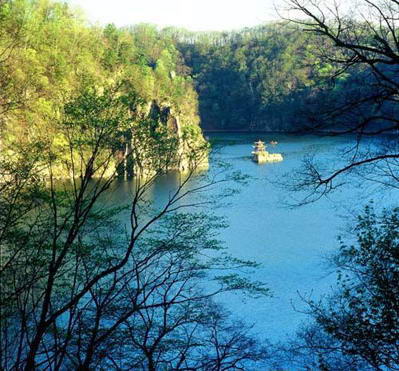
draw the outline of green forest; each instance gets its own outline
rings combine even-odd
[[[25,121],[25,126],[44,128],[54,112],[58,112],[68,99],[88,88],[102,88],[119,89],[119,94],[134,95],[142,116],[153,117],[161,113],[164,121],[170,116],[177,116],[185,132],[200,133],[196,127],[200,124],[204,130],[275,131],[297,132],[318,125],[323,131],[323,112],[330,117],[333,109],[354,101],[350,111],[351,121],[358,115],[364,116],[377,109],[391,111],[396,108],[391,105],[381,106],[377,99],[369,105],[376,92],[366,90],[374,84],[373,77],[368,69],[356,63],[341,70],[339,50],[326,58],[319,51],[330,48],[331,41],[312,32],[302,32],[300,25],[282,21],[232,32],[194,32],[171,27],[160,29],[147,23],[119,29],[111,24],[102,28],[88,25],[86,21],[74,13],[66,4],[43,2],[13,2],[1,8],[3,62],[1,68],[2,80],[1,99],[3,113],[9,112],[7,130],[11,137],[26,136],[20,123]],[[343,126],[348,117],[341,114],[334,123],[336,127]],[[367,107],[358,103],[362,99],[367,102]],[[364,80],[369,81],[365,89]]]
[[[277,134],[298,136],[307,134],[350,139],[350,146],[340,149],[336,164],[329,160],[324,163],[309,152],[279,182],[280,192],[298,195],[297,209],[333,196],[338,187],[349,185],[351,191],[370,181],[381,194],[399,189],[399,61],[398,0],[361,0],[362,6],[352,11],[369,11],[370,19],[342,15],[339,10],[304,0],[288,0],[289,6],[306,17],[283,19],[233,31],[195,31],[142,23],[124,27],[94,24],[66,2],[54,0],[0,0],[0,368],[6,370],[356,370],[399,370],[399,214],[396,198],[387,193],[390,205],[365,199],[355,201],[362,209],[351,221],[351,236],[340,237],[328,267],[336,273],[333,293],[323,293],[320,299],[302,297],[308,321],[284,342],[274,342],[217,299],[239,297],[261,306],[276,294],[259,275],[263,263],[233,253],[220,235],[230,227],[226,211],[232,201],[263,175],[247,173],[217,156],[225,150],[207,137],[213,133]],[[227,159],[250,164],[251,158],[235,151]],[[287,157],[289,163],[302,149],[292,150]],[[260,194],[272,192],[263,182]],[[315,230],[309,241],[323,233]],[[252,246],[240,246],[240,251],[249,250]]]
[[[185,63],[190,67],[199,96],[201,121],[205,129],[256,131],[294,131],[307,122],[302,101],[309,100],[311,96],[328,87],[330,72],[334,68],[331,64],[322,62],[314,52],[317,47],[315,38],[301,32],[298,27],[281,22],[230,33],[188,34],[183,31],[176,35],[178,47],[184,57]]]

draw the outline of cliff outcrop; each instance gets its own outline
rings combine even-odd
[[[116,154],[120,158],[124,157],[125,161],[118,167],[118,175],[123,177],[152,175],[157,171],[177,170],[183,172],[206,169],[208,165],[208,154],[209,146],[202,134],[198,120],[195,116],[177,109],[168,102],[158,103],[155,99],[140,106],[135,113],[137,121],[125,135],[124,147]]]

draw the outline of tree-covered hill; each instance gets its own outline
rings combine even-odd
[[[331,64],[322,61],[315,52],[319,40],[296,27],[285,23],[273,23],[237,32],[192,34],[176,32],[178,46],[184,57],[187,65],[191,68],[199,96],[202,125],[205,129],[240,130],[292,130],[299,124],[304,122],[305,101],[328,83],[327,77],[333,68]]]
[[[176,29],[167,29],[162,31],[173,39],[191,72],[199,97],[201,124],[204,129],[212,130],[275,131],[294,131],[305,128],[324,130],[360,123],[363,118],[373,112],[381,112],[384,117],[387,111],[392,111],[392,106],[385,104],[383,108],[374,97],[380,95],[372,70],[366,66],[355,63],[347,65],[343,71],[340,59],[345,58],[342,52],[334,48],[333,42],[315,33],[307,32],[298,24],[286,22],[276,22],[232,32],[213,32],[197,33]],[[361,30],[365,27],[361,22],[352,26]],[[365,38],[373,36],[365,34]]]
[[[151,112],[167,112],[190,132],[200,135],[198,125],[207,130],[278,131],[293,131],[314,121],[323,122],[323,112],[330,112],[348,102],[350,117],[341,114],[337,126],[348,120],[353,122],[365,112],[374,109],[371,105],[354,107],[352,103],[373,96],[372,81],[368,70],[355,64],[342,73],[339,69],[339,55],[323,55],[323,51],[332,50],[331,41],[309,32],[305,32],[297,25],[285,22],[276,22],[232,32],[192,32],[171,27],[160,30],[155,26],[143,24],[121,29],[111,25],[105,27],[91,26],[64,3],[45,0],[5,1],[0,14],[0,88],[1,126],[10,139],[27,138],[52,131],[65,103],[88,87],[104,88],[115,84],[127,94],[134,93],[140,100],[140,112],[146,116]]]
[[[162,132],[201,141],[201,132],[199,126],[197,95],[179,52],[172,41],[162,36],[155,27],[144,25],[121,29],[111,25],[105,27],[91,26],[65,3],[48,0],[18,0],[1,2],[0,13],[0,126],[3,149],[12,151],[21,143],[35,143],[39,141],[47,146],[56,147],[65,142],[65,135],[60,128],[60,123],[68,119],[66,108],[71,101],[83,103],[79,97],[113,95],[113,99],[119,100],[129,126],[118,125],[120,135],[110,149],[116,157],[129,150],[134,125],[151,127],[149,134],[153,136]]]

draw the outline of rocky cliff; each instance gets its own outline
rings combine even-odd
[[[126,133],[124,146],[117,153],[118,159],[125,158],[118,169],[118,175],[123,177],[136,176],[147,176],[159,171],[177,170],[183,172],[204,169],[208,167],[208,154],[209,146],[203,136],[197,119],[193,116],[179,110],[168,102],[159,102],[152,100],[141,105],[135,113],[137,123]]]

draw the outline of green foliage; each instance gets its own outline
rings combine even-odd
[[[340,251],[335,260],[338,270],[338,291],[326,304],[311,303],[312,314],[316,322],[334,341],[337,347],[343,354],[361,358],[371,366],[377,368],[384,367],[395,369],[399,364],[398,342],[399,312],[399,209],[384,210],[380,215],[376,214],[372,205],[368,205],[363,214],[359,216],[356,228],[357,240],[355,244],[347,244],[341,242]]]
[[[192,345],[191,339],[184,336],[184,332],[200,326],[207,335],[215,328],[234,337],[233,327],[206,321],[200,310],[212,311],[211,297],[225,291],[241,291],[253,294],[268,293],[261,284],[250,280],[244,269],[254,268],[256,264],[231,258],[217,239],[217,231],[226,224],[212,215],[181,213],[183,208],[211,204],[212,200],[204,200],[204,192],[210,185],[229,181],[212,178],[209,185],[196,171],[209,150],[198,125],[197,98],[192,79],[172,38],[147,25],[126,29],[89,27],[63,3],[47,0],[11,0],[0,7],[0,121],[1,125],[0,182],[0,218],[1,278],[0,329],[1,367],[7,369],[63,368],[72,369],[111,368],[113,351],[125,350],[129,352],[120,362],[131,361],[149,368],[154,360],[145,349],[148,334],[154,335],[162,331],[153,351],[165,359],[176,350],[170,345],[173,339],[180,340],[182,357]],[[176,189],[157,211],[149,206],[156,177],[172,169],[185,169]],[[128,206],[108,205],[109,190],[118,175],[135,175],[134,185],[126,194]],[[242,348],[231,355],[241,362],[241,350],[248,359],[261,359],[259,350],[253,358],[245,348],[257,349],[254,341],[240,330],[245,342],[239,343]],[[132,344],[121,340],[130,325],[135,328]],[[199,351],[193,353],[190,365],[198,366]],[[200,349],[211,353],[212,344],[204,342]],[[145,321],[147,314],[159,316],[159,321]],[[51,348],[52,357],[45,360],[40,357]],[[231,275],[221,280],[227,269]],[[212,365],[220,361],[209,360],[207,364]],[[189,184],[193,176],[198,180]],[[240,276],[234,272],[240,267]]]
[[[180,55],[172,41],[162,36],[154,27],[146,25],[137,26],[130,29],[120,29],[110,24],[104,28],[90,27],[64,3],[47,0],[16,0],[2,3],[0,17],[0,119],[2,145],[12,151],[17,142],[33,143],[41,140],[56,149],[63,143],[65,123],[72,120],[76,126],[79,120],[86,125],[107,125],[109,130],[115,130],[114,139],[122,135],[127,143],[131,138],[131,129],[141,121],[154,120],[153,125],[167,124],[168,116],[162,124],[159,117],[153,118],[149,116],[149,107],[157,105],[161,110],[170,112],[170,117],[179,118],[182,132],[186,127],[193,133],[192,128],[198,127],[197,98],[191,79],[185,74]],[[94,124],[93,117],[99,118],[94,106],[104,113],[106,104],[117,108],[115,99],[129,100],[128,107],[131,112],[126,111],[122,117],[104,118]],[[115,150],[127,151],[123,144],[114,142],[110,146]],[[119,96],[109,103],[109,89]],[[196,138],[201,141],[201,132],[197,129]],[[126,123],[130,118],[130,130]],[[178,136],[176,132],[166,134]],[[60,127],[57,122],[65,122]]]
[[[40,167],[49,156],[49,167],[54,161],[51,150],[46,146],[25,147],[24,158],[0,162],[0,212],[1,284],[2,300],[0,305],[1,323],[1,363],[4,368],[24,368],[37,335],[41,337],[33,357],[33,365],[44,348],[52,347],[54,356],[42,364],[44,368],[56,363],[65,368],[110,368],[117,359],[121,369],[129,369],[133,365],[151,369],[151,362],[170,366],[180,362],[203,369],[230,362],[263,362],[266,354],[249,333],[248,325],[235,326],[224,311],[214,305],[211,298],[221,292],[238,291],[250,294],[268,294],[262,284],[249,280],[256,263],[232,258],[218,239],[218,231],[226,226],[226,221],[207,212],[183,213],[184,201],[193,206],[195,190],[184,188],[163,205],[160,211],[147,208],[147,201],[153,182],[137,180],[128,206],[108,206],[99,196],[108,196],[109,178],[90,180],[91,164],[97,164],[109,150],[109,136],[115,135],[111,113],[123,111],[120,99],[109,92],[84,91],[81,96],[66,105],[66,143],[72,154],[71,165],[77,156],[85,169],[78,178],[70,176],[70,183],[55,182],[51,175],[44,181],[37,177],[42,173]],[[209,334],[217,334],[220,343],[235,344],[220,360],[214,358],[220,347],[209,340]],[[8,341],[19,336],[22,342]],[[46,299],[51,304],[45,312]],[[197,189],[208,187],[202,182]],[[221,278],[226,271],[233,273]],[[195,337],[186,335],[195,331]],[[127,214],[131,215],[129,226]]]
[[[178,37],[178,45],[187,63],[191,68],[199,95],[201,119],[204,127],[211,129],[270,130],[292,130],[300,121],[301,102],[307,97],[314,86],[321,86],[331,70],[320,62],[317,56],[317,47],[310,36],[302,32],[297,28],[286,23],[276,23],[237,32],[196,34],[188,35],[182,31]]]

